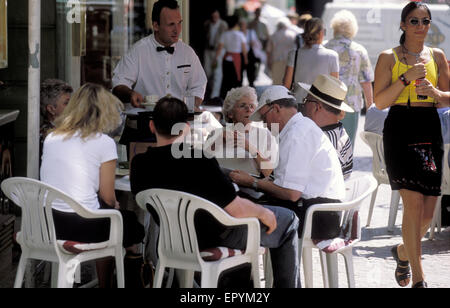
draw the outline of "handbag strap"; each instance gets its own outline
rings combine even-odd
[[[297,64],[297,60],[298,56],[299,48],[297,48],[295,53],[294,68],[293,72],[292,81],[290,88],[291,91],[293,91],[295,80],[295,76]]]

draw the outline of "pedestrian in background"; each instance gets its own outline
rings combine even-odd
[[[290,50],[286,67],[284,72],[283,85],[295,93],[297,103],[301,103],[306,96],[306,92],[298,85],[299,82],[311,85],[320,74],[330,75],[336,78],[339,78],[339,63],[338,55],[335,51],[325,48],[322,44],[325,34],[325,29],[321,18],[310,18],[305,24],[304,32],[302,35],[304,43],[303,47]]]
[[[273,85],[282,85],[283,80],[283,76],[285,71],[288,59],[288,52],[296,47],[296,38],[297,34],[291,27],[291,23],[288,18],[282,18],[278,23],[276,32],[271,36],[268,45],[267,50],[267,54],[268,64],[273,82]]]
[[[216,54],[217,49],[219,44],[219,40],[221,36],[228,28],[227,23],[222,19],[218,10],[214,9],[211,13],[210,18],[204,24],[204,30],[206,35],[203,65],[208,82],[207,85],[207,94],[211,94],[211,97],[214,97],[214,89],[217,82],[221,83],[221,66],[214,65]]]
[[[238,23],[239,19],[234,15],[227,18],[228,26],[228,30],[222,34],[219,43],[216,53],[216,63],[218,63],[222,50],[226,50],[222,61],[222,69],[223,75],[220,93],[220,97],[224,98],[229,90],[233,88],[242,86],[242,79],[243,67],[248,63],[246,43],[245,35],[240,31]]]
[[[353,39],[357,33],[358,29],[357,21],[353,13],[347,10],[341,10],[335,14],[331,21],[331,26],[334,32],[334,37],[324,46],[337,52],[339,56],[339,79],[345,83],[348,89],[347,95],[345,101],[356,112],[352,113],[346,113],[345,117],[342,122],[349,136],[354,147],[360,114],[360,111],[363,107],[365,98],[365,105],[367,110],[373,101],[373,94],[372,83],[374,75],[371,63],[366,48],[360,44],[353,41]]]

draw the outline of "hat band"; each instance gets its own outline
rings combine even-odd
[[[310,89],[310,92],[320,98],[334,105],[336,105],[339,107],[340,107],[343,101],[335,98],[326,94],[325,94],[317,89],[313,84]]]

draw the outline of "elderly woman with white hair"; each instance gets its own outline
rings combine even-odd
[[[278,145],[276,139],[267,128],[263,127],[261,123],[251,121],[250,116],[257,107],[257,95],[255,89],[251,87],[246,86],[231,89],[227,94],[223,106],[223,113],[226,123],[226,127],[215,131],[209,136],[206,145],[207,149],[211,150],[217,158],[230,159],[244,159],[253,158],[256,165],[257,170],[265,177],[269,176],[274,168],[278,158]],[[233,147],[233,157],[229,153],[229,147]],[[239,152],[239,148],[245,150],[245,154]]]
[[[355,113],[347,113],[342,122],[351,140],[354,147],[359,118],[359,113],[363,106],[363,93],[365,99],[366,109],[373,103],[373,95],[372,82],[374,79],[374,74],[367,50],[361,45],[353,41],[353,39],[357,33],[358,29],[357,21],[353,13],[347,10],[341,10],[335,14],[331,21],[331,26],[334,32],[334,37],[324,46],[337,52],[339,56],[339,79],[343,81],[347,86],[348,90],[345,102],[354,109]]]

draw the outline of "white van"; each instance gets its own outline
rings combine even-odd
[[[401,11],[408,2],[400,3],[385,3],[372,1],[370,2],[335,2],[326,4],[322,18],[327,29],[327,34],[325,38],[327,41],[333,37],[333,31],[330,25],[331,20],[336,12],[346,9],[352,12],[355,16],[358,22],[359,30],[353,41],[362,44],[367,50],[374,70],[379,54],[383,51],[399,45],[399,40],[402,33],[400,29]],[[430,9],[432,17],[432,23],[426,41],[426,46],[441,48],[445,53],[448,60],[450,57],[450,6],[443,4],[427,4]]]

